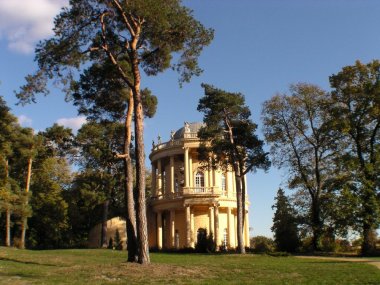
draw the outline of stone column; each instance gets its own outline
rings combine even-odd
[[[189,148],[185,148],[184,163],[184,169],[185,183],[185,187],[189,187]]]
[[[173,209],[171,210],[170,211],[170,236],[171,244],[172,248],[175,248],[175,210]]]
[[[248,211],[246,211],[245,218],[244,229],[245,227],[245,246],[249,247],[250,246],[249,225],[249,218]]]
[[[232,181],[233,191],[234,195],[231,195],[231,196],[236,198],[236,180],[234,171],[231,172],[232,177]]]
[[[213,169],[210,167],[208,170],[208,183],[209,185],[207,186],[212,187],[214,186],[213,181]]]
[[[191,247],[191,218],[190,214],[191,210],[189,205],[187,205],[185,206],[186,210],[186,222],[186,247]]]
[[[157,177],[158,175],[157,180],[157,196],[159,196],[163,194],[162,183],[162,172],[161,159],[158,159],[157,164],[157,172],[158,170]]]
[[[162,241],[163,243],[162,237],[163,239],[162,232],[163,232],[162,225],[162,211],[158,211],[160,212],[157,212],[157,247],[160,251],[162,248]]]
[[[227,217],[228,227],[227,225],[228,231],[228,245],[230,248],[235,247],[235,243],[234,236],[235,236],[234,229],[234,218],[230,207],[228,207],[227,210]]]
[[[214,223],[215,231],[214,229],[215,237],[215,242],[217,250],[218,250],[221,243],[219,231],[219,210],[218,205],[215,205],[214,208]]]
[[[194,209],[191,209],[191,213],[190,217],[191,223],[191,247],[195,248],[195,243],[196,235],[194,225],[195,227],[194,220]]]
[[[215,234],[214,221],[214,209],[215,208],[211,207],[209,209],[209,235],[211,231],[213,233],[213,237],[215,238]]]
[[[237,236],[237,213],[234,217],[234,231],[235,235],[234,233],[236,244],[237,247],[237,239],[238,241]]]
[[[152,169],[152,180],[151,184],[152,182],[151,188],[152,186],[152,193],[154,193],[154,195],[157,195],[156,182],[156,166],[153,162],[151,165]]]
[[[189,185],[190,187],[194,187],[193,174],[192,162],[192,158],[190,154],[189,156]]]
[[[174,169],[174,156],[170,156],[170,192],[173,193],[174,193],[175,184]]]

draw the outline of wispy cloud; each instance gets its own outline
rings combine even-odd
[[[57,124],[65,127],[70,128],[75,132],[85,123],[86,123],[86,118],[83,116],[78,116],[80,117],[66,118],[61,118],[56,121]]]
[[[68,5],[68,0],[0,0],[0,39],[5,39],[8,43],[8,48],[14,51],[26,54],[31,53],[34,51],[35,44],[40,40],[52,35],[53,22],[54,18],[59,12],[62,7]]]
[[[18,123],[24,127],[31,127],[32,123],[32,119],[28,117],[25,115],[21,115],[19,116],[18,117]]]

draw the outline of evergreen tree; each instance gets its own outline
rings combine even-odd
[[[273,225],[271,229],[274,234],[274,239],[277,251],[295,252],[300,244],[298,233],[297,224],[296,218],[294,210],[291,206],[289,201],[283,190],[280,187],[275,198],[275,203],[272,207],[272,209],[276,209],[273,219]]]
[[[143,133],[143,100],[141,92],[141,73],[142,69],[148,75],[155,75],[171,67],[181,74],[181,82],[188,82],[192,76],[202,73],[197,60],[204,46],[208,45],[213,37],[213,31],[205,29],[202,24],[194,19],[191,11],[187,8],[182,6],[180,0],[135,0],[131,1],[109,0],[91,0],[79,1],[71,0],[69,8],[64,9],[55,19],[54,37],[40,43],[36,50],[39,69],[35,74],[27,77],[27,85],[23,87],[18,96],[23,103],[34,102],[36,93],[48,93],[46,86],[48,79],[55,78],[63,84],[70,94],[73,83],[73,69],[81,69],[83,64],[90,65],[94,62],[104,63],[106,59],[112,62],[118,71],[118,78],[122,79],[131,90],[134,115],[137,185],[136,198],[136,224],[138,261],[143,264],[150,263],[147,232],[145,197],[145,155]],[[178,63],[172,63],[172,59],[177,59]]]
[[[257,125],[251,121],[249,108],[245,104],[245,99],[243,95],[239,93],[232,93],[221,90],[206,84],[202,84],[206,95],[199,102],[197,110],[204,113],[204,120],[205,126],[200,129],[198,135],[201,140],[201,144],[199,150],[199,158],[208,166],[228,169],[232,168],[235,176],[237,207],[237,228],[238,250],[241,253],[245,253],[245,248],[243,238],[243,230],[245,210],[245,202],[246,192],[244,179],[246,174],[257,169],[268,169],[270,164],[266,154],[263,150],[263,142],[259,139],[255,133]]]

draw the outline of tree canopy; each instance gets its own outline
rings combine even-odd
[[[243,230],[245,210],[245,199],[246,193],[244,176],[249,172],[261,168],[267,170],[270,163],[263,149],[263,142],[259,139],[255,133],[257,126],[250,119],[251,114],[249,108],[245,104],[245,99],[243,94],[227,92],[207,84],[203,84],[205,95],[200,99],[197,110],[203,112],[205,126],[199,130],[198,135],[201,140],[201,144],[199,150],[199,159],[204,161],[207,166],[215,167],[220,166],[225,169],[233,168],[235,177],[237,205],[237,227],[238,247],[239,253],[244,253]]]

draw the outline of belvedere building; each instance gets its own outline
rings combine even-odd
[[[237,247],[237,219],[235,179],[233,170],[224,171],[205,167],[205,163],[198,160],[198,150],[201,140],[196,136],[203,123],[189,123],[185,122],[184,126],[177,131],[171,133],[170,140],[162,143],[159,136],[157,143],[153,142],[150,157],[152,168],[152,195],[149,202],[148,211],[148,220],[149,242],[150,247],[160,249],[176,249],[194,247],[197,242],[197,238],[203,235],[212,233],[215,242],[218,248],[233,249]],[[246,196],[246,207],[244,227],[244,244],[249,246],[248,196]]]

